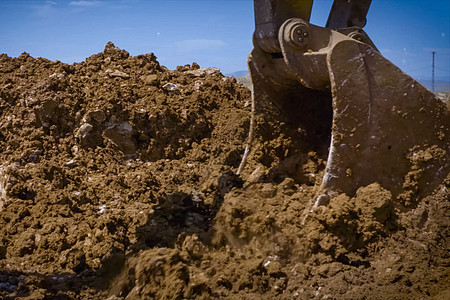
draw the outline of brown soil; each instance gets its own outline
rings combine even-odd
[[[353,299],[450,299],[449,210],[450,176],[430,194],[405,208],[376,182],[360,189],[352,197],[343,194],[331,200],[328,206],[308,211],[324,170],[329,136],[317,136],[306,127],[285,123],[285,116],[268,103],[261,105],[256,116],[255,141],[246,167],[240,176],[235,174],[245,147],[250,119],[250,92],[233,78],[224,77],[215,68],[201,69],[195,63],[171,71],[159,64],[152,53],[133,57],[108,42],[104,51],[72,65],[31,57],[25,53],[15,59],[0,54],[0,298],[5,299]],[[425,170],[434,155],[445,155],[431,147],[419,164],[411,162],[416,171]],[[408,194],[419,192],[406,186]]]

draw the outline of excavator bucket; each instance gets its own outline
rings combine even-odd
[[[343,192],[353,195],[358,187],[377,182],[397,196],[410,197],[404,191],[425,193],[437,185],[449,171],[449,140],[450,117],[445,105],[433,94],[382,56],[379,52],[365,44],[351,41],[342,41],[336,45],[327,57],[327,61],[331,84],[333,115],[332,135],[326,170],[321,189],[321,193],[332,193]],[[427,152],[429,156],[426,169],[418,170],[417,162]],[[407,184],[415,170],[421,174],[416,174],[414,191]]]
[[[255,104],[269,100],[282,110],[293,125],[308,124],[307,132],[329,147],[327,163],[322,183],[318,190],[315,206],[327,204],[329,199],[342,192],[353,196],[358,188],[376,182],[407,204],[415,197],[429,192],[448,174],[450,167],[450,115],[445,105],[433,94],[382,56],[362,29],[370,1],[347,1],[335,0],[326,28],[313,25],[301,17],[290,17],[279,26],[276,40],[269,38],[274,34],[266,35],[260,33],[254,36],[254,48],[248,59],[249,71],[252,78]],[[340,15],[347,15],[348,21],[339,19]],[[255,0],[255,14],[257,6],[261,0]],[[350,27],[336,28],[348,23]],[[345,7],[351,11],[345,14]]]

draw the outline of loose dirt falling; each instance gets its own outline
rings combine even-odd
[[[313,210],[302,225],[302,216],[314,197],[326,163],[326,138],[312,138],[307,126],[287,124],[284,115],[269,103],[257,103],[253,141],[245,168],[236,176],[246,144],[250,122],[250,91],[215,68],[202,69],[196,64],[181,66],[172,71],[160,65],[152,53],[133,57],[108,42],[104,51],[72,65],[23,54],[16,59],[0,54],[0,298],[5,299],[332,299],[443,299],[450,297],[449,263],[449,177],[426,197],[412,202],[420,175],[430,163],[441,161],[446,154],[433,148],[420,152],[420,159],[413,156],[401,199],[396,199],[377,182],[361,188],[353,195],[341,195],[331,200],[329,205]]]

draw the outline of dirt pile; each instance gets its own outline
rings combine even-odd
[[[134,56],[108,42],[104,51],[72,65],[31,57],[25,53],[15,59],[0,54],[0,296],[4,298],[57,299],[181,299],[185,298],[298,299],[384,298],[445,297],[449,285],[448,222],[449,177],[431,195],[406,208],[377,183],[359,189],[353,197],[342,195],[331,200],[329,206],[309,211],[326,163],[327,137],[313,138],[306,128],[294,128],[285,122],[283,114],[266,102],[256,117],[256,129],[254,145],[244,172],[239,176],[235,174],[245,148],[250,118],[250,92],[234,79],[225,77],[215,68],[202,69],[195,63],[170,70],[160,65],[153,54]],[[443,154],[430,152],[431,157],[413,165],[419,172],[426,169],[427,162]],[[410,194],[417,192],[410,184],[404,191]]]

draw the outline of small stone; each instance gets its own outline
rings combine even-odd
[[[329,265],[328,272],[328,277],[332,277],[339,273],[340,272],[344,270],[344,265],[338,262],[333,262]]]
[[[264,185],[260,193],[263,198],[273,198],[277,193],[277,188],[273,186],[269,185],[265,184],[267,185]]]
[[[53,73],[53,74],[48,77],[51,78],[55,78],[59,80],[63,79],[65,77],[64,74],[58,73]]]
[[[290,189],[294,186],[295,182],[294,179],[290,178],[286,178],[279,184],[279,188],[284,189]]]
[[[109,68],[107,71],[106,69],[106,73],[111,77],[119,77],[124,79],[128,79],[130,77],[129,74],[126,73],[118,70],[111,71]]]
[[[93,110],[95,111],[90,111],[88,114],[90,117],[92,119],[99,123],[101,123],[106,120],[106,115],[104,111],[100,110]]]
[[[78,133],[78,135],[82,138],[84,138],[88,136],[91,131],[92,133],[93,127],[92,125],[88,123],[84,123],[84,124],[80,126]]]
[[[266,269],[268,274],[271,275],[275,274],[282,273],[281,263],[273,259],[272,260],[268,260],[264,265],[264,266]]]
[[[202,89],[203,84],[204,83],[200,81],[196,81],[194,84],[194,89],[198,91]]]
[[[198,77],[207,76],[215,74],[220,74],[220,69],[215,67],[210,67],[206,68],[203,68],[195,70],[190,70],[185,72],[186,74],[191,76],[192,77]]]
[[[68,161],[68,163],[67,161],[65,165],[68,166],[72,166],[76,165],[76,160],[72,159]]]
[[[152,74],[150,75],[142,76],[141,79],[145,84],[153,85],[157,83],[158,81],[158,76],[156,74]]]
[[[117,127],[117,128],[120,132],[124,134],[128,134],[132,132],[133,130],[132,126],[127,122],[124,122],[120,123]]]
[[[8,89],[12,88],[12,84],[10,83],[6,83],[8,84],[4,85],[2,89]]]
[[[163,88],[164,89],[169,92],[170,92],[174,93],[179,91],[179,89],[177,85],[172,83],[168,83],[164,85]]]
[[[249,176],[247,180],[247,182],[254,183],[259,181],[262,176],[263,176],[265,172],[265,168],[262,166],[258,166]]]
[[[114,127],[109,128],[103,132],[103,137],[111,142],[116,146],[123,152],[126,154],[132,154],[136,151],[136,147],[133,140],[132,135],[133,129],[131,125],[127,122],[122,122],[121,124],[113,126]]]
[[[2,209],[6,202],[7,189],[9,177],[8,172],[7,173],[8,169],[7,166],[3,165],[1,165],[0,168],[0,211],[2,211]]]

